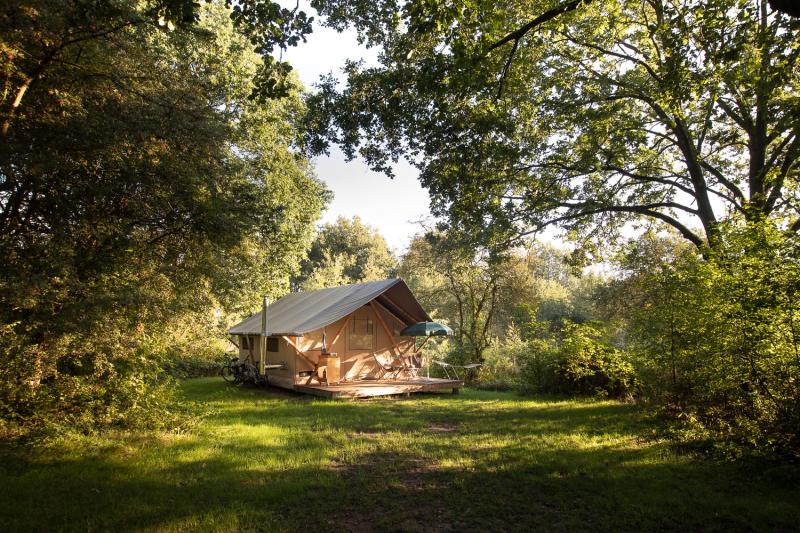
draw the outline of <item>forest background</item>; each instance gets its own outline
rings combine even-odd
[[[98,431],[110,427],[173,427],[183,424],[174,379],[213,371],[224,358],[226,327],[257,308],[259,297],[277,298],[290,291],[402,276],[434,317],[455,329],[451,342],[431,345],[430,357],[455,363],[482,362],[482,369],[467,377],[475,386],[637,401],[651,411],[672,437],[730,457],[752,454],[791,460],[800,458],[800,346],[796,297],[799,279],[797,157],[800,150],[797,20],[760,1],[536,2],[502,10],[474,1],[451,5],[437,2],[313,2],[332,28],[354,28],[364,42],[381,50],[379,66],[347,65],[345,83],[324,79],[316,92],[304,93],[288,65],[273,56],[310,33],[314,21],[301,11],[262,1],[197,4],[178,0],[134,3],[43,0],[11,3],[1,10],[2,144],[0,155],[0,328],[0,419],[4,438],[22,439],[66,431]],[[316,227],[331,194],[314,174],[309,158],[335,145],[386,173],[401,156],[418,167],[437,219],[397,258],[380,235],[355,217]],[[568,248],[537,242],[536,233],[550,226],[562,227]],[[601,277],[584,267],[599,260],[614,267]]]

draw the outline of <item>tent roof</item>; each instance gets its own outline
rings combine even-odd
[[[267,329],[270,335],[301,336],[306,333],[320,329],[337,321],[379,297],[384,296],[379,302],[399,316],[406,315],[407,326],[419,321],[426,321],[431,319],[417,301],[404,281],[399,278],[387,280],[347,285],[307,292],[290,293],[267,307]],[[230,328],[229,333],[239,335],[258,335],[261,331],[261,311]]]

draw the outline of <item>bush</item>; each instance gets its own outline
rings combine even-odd
[[[625,360],[623,352],[610,345],[600,330],[589,324],[567,324],[564,329],[564,337],[558,352],[557,374],[559,382],[560,392],[585,395],[594,395],[619,399],[632,397],[636,386],[636,375],[633,365]]]
[[[0,354],[4,362],[0,367],[0,430],[7,436],[42,435],[70,429],[87,432],[107,426],[162,428],[176,423],[174,380],[163,372],[161,359],[139,343],[131,342],[124,334],[109,332],[87,333],[36,345],[25,344],[29,336],[11,327],[4,327],[0,338]]]
[[[520,358],[520,388],[523,393],[551,393],[558,392],[558,377],[556,371],[558,367],[558,346],[552,338],[535,338],[527,341],[527,350]]]
[[[170,356],[164,366],[164,370],[170,375],[176,378],[181,379],[216,376],[220,374],[221,369],[232,357],[223,351],[215,351],[209,354],[177,353]]]
[[[180,379],[218,375],[222,366],[230,360],[231,356],[226,351],[231,345],[224,337],[225,324],[212,312],[195,312],[174,321],[160,339],[154,339],[151,350],[159,352],[164,362],[163,369],[173,377]]]
[[[520,337],[518,329],[512,325],[508,329],[504,340],[493,338],[484,354],[484,361],[477,374],[476,384],[479,388],[491,390],[511,390],[520,386],[520,369],[519,362],[524,359],[529,349],[528,344]]]

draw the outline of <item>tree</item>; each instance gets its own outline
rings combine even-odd
[[[382,235],[374,228],[363,223],[357,215],[350,219],[341,216],[335,222],[322,225],[308,253],[308,257],[303,263],[301,272],[294,282],[295,286],[301,286],[306,290],[310,290],[344,284],[374,281],[390,278],[396,275],[397,261]]]
[[[619,275],[599,287],[597,297],[600,314],[607,323],[619,323],[626,350],[639,356],[639,370],[644,376],[648,394],[672,405],[685,405],[694,385],[691,381],[693,368],[706,363],[698,358],[687,357],[683,354],[704,345],[703,336],[710,334],[700,324],[704,324],[703,306],[689,306],[686,291],[691,290],[686,275],[695,271],[698,264],[697,250],[675,233],[661,234],[646,232],[639,237],[624,244],[615,259]]]
[[[36,109],[28,103],[29,90],[66,65],[81,66],[81,62],[74,61],[86,48],[113,41],[116,36],[135,27],[145,27],[189,31],[196,29],[202,11],[201,4],[193,0],[148,0],[137,4],[122,0],[76,1],[54,0],[26,0],[10,3],[0,11],[0,27],[3,31],[0,43],[0,68],[4,74],[2,95],[0,99],[0,137],[8,143],[15,120],[26,114],[26,109]],[[287,63],[275,60],[272,54],[275,48],[282,50],[295,45],[311,31],[312,19],[299,9],[289,10],[270,0],[247,0],[235,2],[223,0],[224,5],[232,10],[228,13],[238,32],[249,40],[250,46],[261,57],[252,76],[251,96],[263,101],[271,97],[288,95],[291,88],[289,77],[291,68]]]
[[[456,350],[462,362],[483,361],[483,353],[491,344],[493,336],[503,336],[514,320],[521,304],[534,305],[536,295],[533,282],[525,258],[511,254],[495,257],[486,250],[468,250],[445,234],[429,233],[413,240],[407,253],[403,256],[399,272],[409,285],[423,306],[437,319],[442,319],[453,327]]]
[[[727,452],[753,451],[768,455],[799,456],[800,403],[798,399],[800,338],[797,327],[800,310],[796,305],[800,259],[797,236],[775,229],[770,223],[722,225],[723,244],[704,259],[677,237],[646,234],[626,245],[620,257],[620,278],[605,289],[605,307],[622,320],[626,349],[635,359],[644,387],[643,392],[665,412],[690,427],[692,432],[720,442]]]
[[[5,259],[0,275],[0,418],[23,424],[46,422],[98,424],[127,422],[145,414],[156,424],[163,414],[161,353],[175,325],[217,309],[234,315],[250,309],[265,289],[276,295],[288,290],[289,275],[296,273],[328,193],[312,173],[309,163],[292,149],[301,104],[296,87],[287,99],[259,103],[250,98],[260,59],[234,27],[227,9],[208,5],[195,26],[170,32],[151,24],[131,24],[59,49],[16,109],[0,159],[0,254]],[[15,3],[3,16],[3,47],[26,53],[23,63],[38,55],[31,46],[50,46],[54,39],[87,31],[85,5],[70,3],[53,12]],[[125,17],[145,16],[124,4]]]
[[[404,155],[420,167],[421,180],[431,193],[435,215],[446,215],[450,224],[486,245],[504,244],[551,225],[561,225],[574,239],[612,238],[623,224],[638,220],[665,222],[698,247],[717,246],[720,220],[735,212],[745,224],[768,218],[796,232],[800,229],[800,207],[797,196],[797,160],[800,149],[798,98],[799,21],[770,9],[767,0],[747,2],[731,0],[537,2],[517,4],[421,2],[319,0],[314,4],[334,27],[354,26],[369,44],[381,47],[380,66],[366,68],[353,62],[346,67],[347,85],[340,91],[332,77],[323,81],[320,92],[311,98],[309,149],[323,152],[330,142],[341,145],[348,157],[363,156],[373,168],[390,172],[390,161]]]

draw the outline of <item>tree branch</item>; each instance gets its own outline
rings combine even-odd
[[[678,230],[685,238],[693,243],[698,249],[702,250],[707,244],[704,240],[675,218],[663,213],[653,210],[656,208],[665,206],[661,203],[656,204],[637,205],[627,206],[602,206],[571,213],[545,221],[529,232],[523,232],[521,236],[529,235],[543,229],[548,226],[597,214],[609,212],[626,212],[639,214],[649,217],[658,219],[668,224]],[[797,221],[798,226],[800,229],[800,220]],[[588,207],[591,204],[581,204]],[[575,204],[576,208],[580,204]]]
[[[540,15],[531,21],[505,36],[491,45],[487,50],[486,54],[512,41],[517,42],[528,33],[543,24],[553,19],[562,14],[575,10],[582,4],[589,4],[594,0],[571,0],[571,1],[551,9]]]

